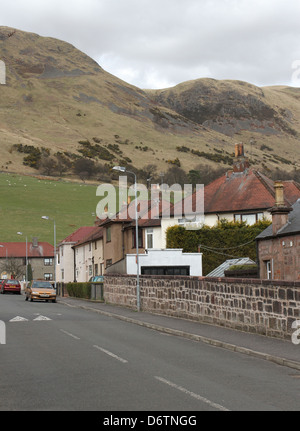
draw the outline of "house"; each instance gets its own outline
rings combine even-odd
[[[136,239],[136,220],[130,217],[129,205],[123,205],[119,213],[112,219],[108,218],[98,224],[103,228],[103,252],[105,272],[114,270],[119,272],[126,273],[126,255],[135,253],[137,248]],[[138,221],[138,247],[139,253],[144,253],[146,249],[157,246],[161,239],[160,218],[152,218],[150,213],[151,209],[151,204],[147,201],[142,212],[140,211],[140,218]],[[114,266],[113,269],[109,267]]]
[[[272,224],[266,229],[256,238],[257,242],[258,255],[260,274],[260,278],[265,279],[272,279],[290,281],[295,281],[300,280],[300,198],[291,206],[286,204],[284,196],[284,185],[280,182],[275,182],[276,197],[275,204],[270,210],[272,218]]]
[[[165,250],[166,240],[164,236],[165,233],[161,227],[162,219],[162,214],[167,211],[171,212],[173,206],[167,201],[154,201],[156,202],[146,201],[142,202],[139,213],[140,217],[138,221],[138,250],[140,263],[139,270],[139,274],[195,275],[202,276],[202,253],[197,253],[184,254],[181,250]],[[103,253],[105,265],[105,273],[137,274],[136,254],[137,250],[136,237],[136,220],[130,217],[129,205],[124,205],[119,213],[112,219],[107,218],[99,224],[103,229]]]
[[[57,281],[60,282],[73,282],[76,278],[75,274],[74,263],[75,259],[73,246],[88,235],[94,230],[95,226],[85,226],[78,229],[74,232],[66,237],[65,239],[58,243],[57,248],[57,256],[58,256],[56,269]]]
[[[224,219],[238,222],[243,221],[250,225],[254,224],[263,218],[271,220],[269,209],[275,205],[275,192],[274,181],[268,178],[257,170],[250,168],[248,159],[245,157],[243,144],[235,144],[235,156],[233,169],[229,171],[209,184],[204,189],[204,224],[210,226],[214,226],[219,220]],[[282,181],[283,185],[286,205],[293,205],[300,197],[300,184],[294,181]],[[191,197],[186,198],[192,200],[193,207],[197,198],[200,199],[195,192]]]
[[[22,273],[16,276],[26,279],[26,256],[27,258],[28,267],[30,264],[33,278],[51,281],[55,280],[54,273],[54,247],[47,242],[39,242],[37,238],[33,238],[32,242],[27,242],[27,251],[26,248],[26,242],[13,242],[1,243],[0,252],[0,278],[9,278],[14,274],[12,274],[18,267],[18,272]]]
[[[72,248],[74,251],[74,262],[73,269],[74,267],[75,276],[74,280],[78,282],[86,282],[90,280],[90,278],[96,275],[104,275],[103,241],[103,228],[98,226],[94,226],[87,236],[86,236],[73,245]]]

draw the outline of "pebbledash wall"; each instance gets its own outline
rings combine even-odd
[[[289,282],[274,280],[213,278],[203,277],[144,276],[140,276],[140,294],[141,310],[176,317],[214,324],[250,332],[281,338],[290,338],[293,330],[291,328],[294,321],[300,319],[300,282]],[[136,309],[136,276],[122,275],[105,275],[104,280],[104,299],[106,303],[111,303]]]

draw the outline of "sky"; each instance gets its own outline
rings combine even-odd
[[[171,87],[185,81],[204,78],[243,80],[258,86],[277,85],[288,85],[300,88],[300,0],[50,0],[11,0],[0,4],[0,25],[12,27],[44,36],[57,38],[70,43],[97,61],[100,66],[108,72],[142,89],[159,89]]]

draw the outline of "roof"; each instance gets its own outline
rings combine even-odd
[[[75,247],[91,242],[98,240],[103,238],[103,227],[95,226],[94,226],[85,237],[78,241],[72,246]]]
[[[294,204],[292,207],[292,211],[289,214],[288,218],[288,222],[278,231],[276,235],[273,235],[273,229],[272,225],[269,226],[255,238],[258,240],[265,239],[280,236],[280,237],[285,236],[299,234],[300,232],[300,199],[298,199]]]
[[[57,245],[60,245],[64,243],[74,243],[74,244],[81,240],[91,233],[95,227],[96,226],[83,226],[85,227],[81,227],[69,235],[63,240]]]
[[[255,262],[246,256],[245,258],[238,258],[226,260],[225,262],[205,276],[208,277],[225,277],[225,271],[233,265],[238,265],[255,264]]]
[[[160,200],[159,203],[154,200],[142,200],[138,199],[138,208],[139,222],[138,220],[139,227],[152,227],[161,226],[161,217],[166,217],[173,214],[174,208],[173,204],[166,200]],[[124,205],[120,211],[112,218],[107,218],[103,220],[99,221],[99,226],[104,226],[108,224],[117,223],[126,223],[126,228],[135,227],[135,209],[134,200],[128,205]]]
[[[275,202],[275,197],[274,182],[256,170],[251,169],[247,169],[243,172],[235,172],[227,173],[204,187],[204,214],[215,213],[226,213],[236,211],[266,210],[274,206]],[[300,196],[300,185],[294,181],[283,181],[284,189],[284,194],[286,198],[286,205],[292,205]]]
[[[0,243],[4,247],[0,247],[0,258],[10,257],[21,258],[26,258],[26,242],[8,242],[6,243]],[[38,245],[34,248],[32,243],[28,241],[27,248],[27,254],[28,258],[37,258],[54,257],[54,247],[47,242],[38,242]]]

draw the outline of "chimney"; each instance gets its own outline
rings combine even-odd
[[[245,157],[244,152],[244,148],[243,143],[236,143],[235,146],[235,155],[233,168],[233,172],[243,172],[250,167],[248,158]]]
[[[38,247],[38,238],[37,237],[33,237],[32,240],[32,247],[34,247],[34,248]]]
[[[276,235],[282,227],[286,225],[288,221],[289,212],[293,209],[285,204],[284,195],[284,189],[282,181],[275,181],[274,185],[275,193],[275,204],[270,210],[272,217],[272,221],[273,235]]]

